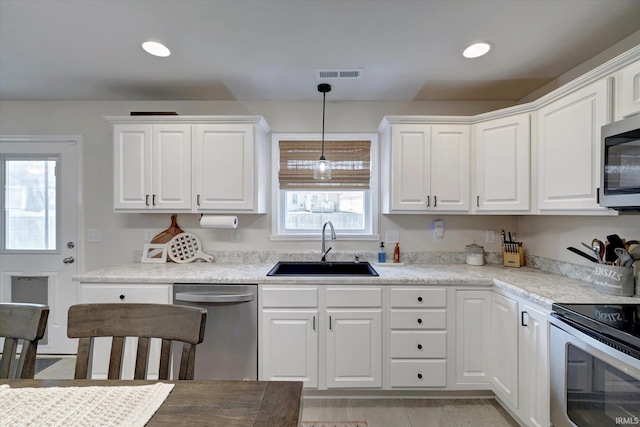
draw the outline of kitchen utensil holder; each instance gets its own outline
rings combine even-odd
[[[598,264],[594,267],[593,276],[593,285],[596,290],[602,293],[619,296],[633,296],[635,292],[635,270],[633,266],[629,267],[623,267],[604,264]]]
[[[503,265],[507,267],[520,267],[524,266],[524,249],[521,242],[517,243],[508,243],[502,245],[502,251]],[[517,246],[517,251],[510,250],[512,246]]]

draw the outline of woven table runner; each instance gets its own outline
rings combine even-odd
[[[141,427],[145,425],[165,400],[173,388],[173,384],[156,383],[151,385],[131,386],[48,387],[36,388],[11,388],[7,385],[0,385],[0,426],[63,426],[67,427],[110,426],[120,426]]]

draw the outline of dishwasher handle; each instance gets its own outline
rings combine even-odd
[[[246,293],[238,294],[203,292],[179,292],[175,294],[174,300],[176,301],[210,303],[225,303],[248,302],[254,299],[254,293]]]

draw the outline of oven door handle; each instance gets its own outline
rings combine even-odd
[[[225,303],[248,302],[254,299],[254,293],[232,294],[205,292],[179,292],[175,294],[174,300],[177,301],[191,302],[210,303]]]

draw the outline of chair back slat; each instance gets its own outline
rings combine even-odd
[[[169,380],[169,373],[171,353],[171,345],[172,341],[164,339],[162,341],[161,348],[159,368],[159,380]]]
[[[145,379],[146,377],[148,363],[149,359],[150,347],[150,339],[146,337],[142,337],[138,339],[136,362],[135,366],[134,379]]]
[[[150,344],[152,338],[162,338],[159,377],[168,380],[172,340],[186,343],[191,349],[187,354],[187,358],[181,358],[180,379],[193,379],[194,375],[195,351],[196,345],[203,341],[207,310],[201,308],[161,304],[119,304],[81,304],[72,306],[69,310],[67,335],[71,338],[82,338],[113,337],[109,367],[109,379],[121,379],[121,370],[125,337],[138,337],[138,342],[134,373],[134,379],[146,379],[149,364]],[[88,366],[89,358],[83,354],[81,359],[81,351],[87,351],[79,345],[77,362]],[[77,365],[75,379],[86,379],[90,373],[90,369],[79,370]]]
[[[33,379],[35,372],[35,363],[38,343],[44,336],[49,313],[49,307],[41,304],[17,303],[0,303],[0,337],[5,338],[5,342],[0,360],[0,379]],[[18,343],[22,343],[22,350],[19,356],[20,360],[16,361]]]
[[[111,345],[110,357],[109,362],[108,379],[120,379],[122,370],[122,361],[124,354],[124,349],[125,337],[113,337]]]

